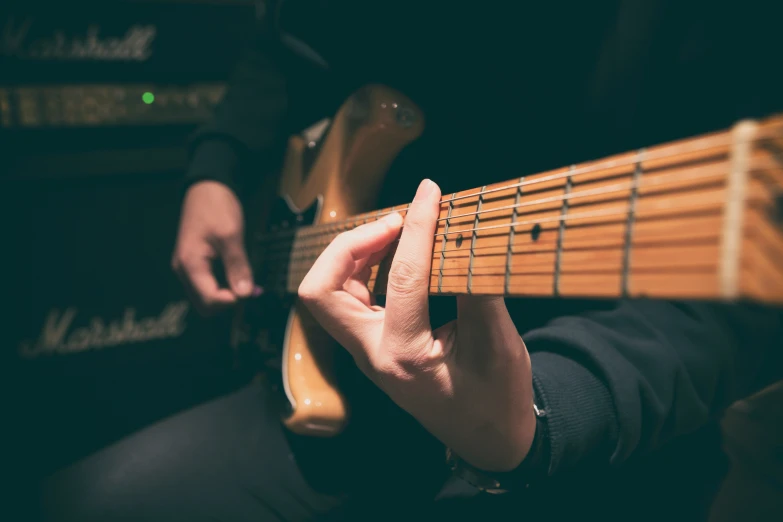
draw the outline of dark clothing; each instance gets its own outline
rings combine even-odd
[[[779,110],[761,64],[772,56],[774,25],[757,9],[730,10],[717,2],[662,2],[642,7],[639,2],[504,2],[497,6],[425,2],[291,1],[266,9],[268,25],[242,64],[214,120],[195,136],[189,183],[203,178],[223,181],[244,198],[261,176],[277,167],[287,135],[333,113],[350,92],[367,83],[384,83],[405,93],[422,108],[427,122],[424,136],[401,154],[388,175],[378,208],[408,202],[421,178],[430,177],[447,193],[727,126],[739,118]],[[447,516],[495,517],[502,506],[513,520],[589,516],[602,520],[703,519],[720,476],[721,461],[707,458],[719,451],[714,422],[726,406],[780,376],[783,321],[780,311],[751,306],[644,301],[598,303],[572,300],[508,300],[509,309],[531,354],[536,392],[547,413],[548,481],[517,495],[477,500]],[[262,384],[167,421],[65,472],[49,485],[62,501],[88,504],[82,519],[120,519],[108,513],[135,514],[137,519],[311,520],[314,514],[358,505],[361,520],[414,518],[445,481],[442,446],[358,375],[352,424],[346,434],[328,442],[286,436],[264,405]],[[452,300],[432,298],[433,323],[453,318]],[[299,39],[306,41],[320,56],[305,59]],[[360,509],[376,503],[371,514]]]
[[[46,520],[99,521],[284,521],[339,520],[375,521],[554,520],[626,520],[631,512],[634,520],[705,520],[708,505],[730,465],[719,451],[721,441],[712,423],[651,454],[615,473],[597,469],[587,473],[558,476],[551,484],[508,497],[450,499],[433,504],[431,484],[443,479],[443,472],[430,452],[432,444],[399,410],[386,420],[379,414],[361,422],[363,433],[349,439],[304,440],[285,433],[271,407],[267,388],[259,383],[165,420],[100,452],[51,478],[46,486]],[[771,521],[779,518],[781,478],[771,480],[746,460],[729,475],[730,479],[748,475],[752,481],[740,481],[741,488],[751,484],[758,489],[742,495],[746,503],[737,502],[731,491],[721,497],[719,521],[734,521],[739,509],[748,521]],[[779,443],[779,428],[764,442],[765,429],[775,425],[774,419],[758,423],[743,417],[728,434],[741,439],[750,427],[762,435],[761,440],[731,440],[732,454],[752,450],[756,459],[765,459]],[[768,461],[759,463],[776,474],[775,463]],[[781,393],[777,393],[777,411],[780,416]],[[772,491],[759,499],[763,487]],[[769,414],[768,406],[754,416]],[[734,416],[751,416],[740,409]]]

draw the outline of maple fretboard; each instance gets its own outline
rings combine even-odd
[[[598,161],[584,163],[451,194],[443,194],[432,259],[429,293],[566,297],[638,297],[725,300],[744,299],[783,304],[783,226],[781,222],[781,198],[783,194],[783,116],[760,121],[742,121],[729,130],[630,152]],[[315,260],[337,234],[396,211],[405,216],[406,206],[378,210],[341,220],[301,228],[287,236],[268,235],[269,255],[285,255],[283,262],[276,264],[280,289],[294,293]],[[390,264],[386,261],[374,269],[369,288],[378,294],[384,293]]]

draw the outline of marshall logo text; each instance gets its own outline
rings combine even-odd
[[[12,18],[7,21],[0,36],[0,55],[25,60],[135,61],[140,62],[147,61],[152,54],[152,44],[158,31],[154,25],[135,25],[130,27],[122,37],[102,36],[100,26],[90,25],[83,34],[66,34],[64,30],[56,29],[49,35],[34,37],[31,32],[33,20],[28,19],[19,24]]]
[[[27,359],[47,355],[76,353],[126,344],[180,337],[186,329],[185,318],[189,310],[189,304],[186,300],[167,304],[159,316],[136,318],[136,309],[126,308],[122,317],[108,322],[99,316],[90,318],[86,326],[73,328],[78,309],[68,308],[61,312],[55,309],[50,311],[37,342],[23,341],[20,346],[20,355]]]

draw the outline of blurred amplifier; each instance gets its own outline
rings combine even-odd
[[[200,82],[224,81],[237,58],[252,37],[258,26],[256,10],[252,2],[222,1],[163,1],[122,0],[104,1],[74,0],[69,2],[33,0],[4,0],[0,6],[0,85],[61,84],[110,84],[145,83],[185,85]]]
[[[0,88],[0,126],[7,129],[20,128],[47,128],[179,124],[198,124],[207,120],[224,94],[225,87],[224,83],[206,83],[184,86],[157,86],[153,84],[112,84],[35,86]]]
[[[0,183],[0,214],[5,223],[16,223],[9,230],[4,297],[13,309],[2,314],[8,319],[0,333],[0,342],[12,392],[10,430],[20,440],[16,447],[25,457],[25,469],[42,472],[67,463],[160,418],[229,391],[246,379],[236,368],[229,335],[231,313],[204,319],[194,311],[182,286],[169,266],[178,224],[182,172],[164,171],[79,179],[25,180]],[[81,163],[91,163],[86,155]]]
[[[0,332],[0,344],[11,371],[13,393],[11,424],[27,473],[42,472],[67,463],[157,419],[230,390],[245,378],[237,373],[228,338],[230,316],[204,319],[195,314],[169,264],[176,234],[186,157],[184,142],[196,125],[207,119],[221,97],[231,70],[258,26],[255,7],[250,3],[226,1],[74,1],[3,0],[0,6],[0,222],[8,223],[5,299],[12,304],[12,317]]]
[[[91,128],[108,129],[108,134],[97,136],[82,134],[72,139],[92,144],[93,149],[147,145],[179,145],[194,127],[206,121],[223,95],[226,83],[237,61],[254,38],[259,26],[256,6],[251,1],[181,1],[117,0],[110,2],[83,0],[64,2],[36,0],[5,0],[0,7],[0,140],[14,156],[46,153],[60,146],[60,136],[40,132],[61,129],[79,132]],[[156,136],[154,129],[144,134],[139,129],[146,126],[173,127]],[[117,134],[125,126],[133,129],[134,134]]]

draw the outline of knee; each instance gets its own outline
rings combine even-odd
[[[176,472],[181,466],[165,457],[167,452],[155,443],[160,441],[141,435],[124,440],[48,477],[41,485],[39,502],[42,521],[77,521],[82,522],[139,520],[152,521],[161,520],[174,521],[188,513],[176,513],[171,517],[171,503],[167,498],[176,488],[184,486],[188,476],[177,476]],[[193,521],[199,516],[187,517]]]
[[[78,463],[49,477],[42,483],[39,498],[40,519],[44,522],[87,522],[105,520],[121,521],[126,520],[156,520],[149,510],[149,499],[144,491],[139,488],[135,477],[121,473],[102,465],[101,458],[103,454],[99,453],[83,462]]]

